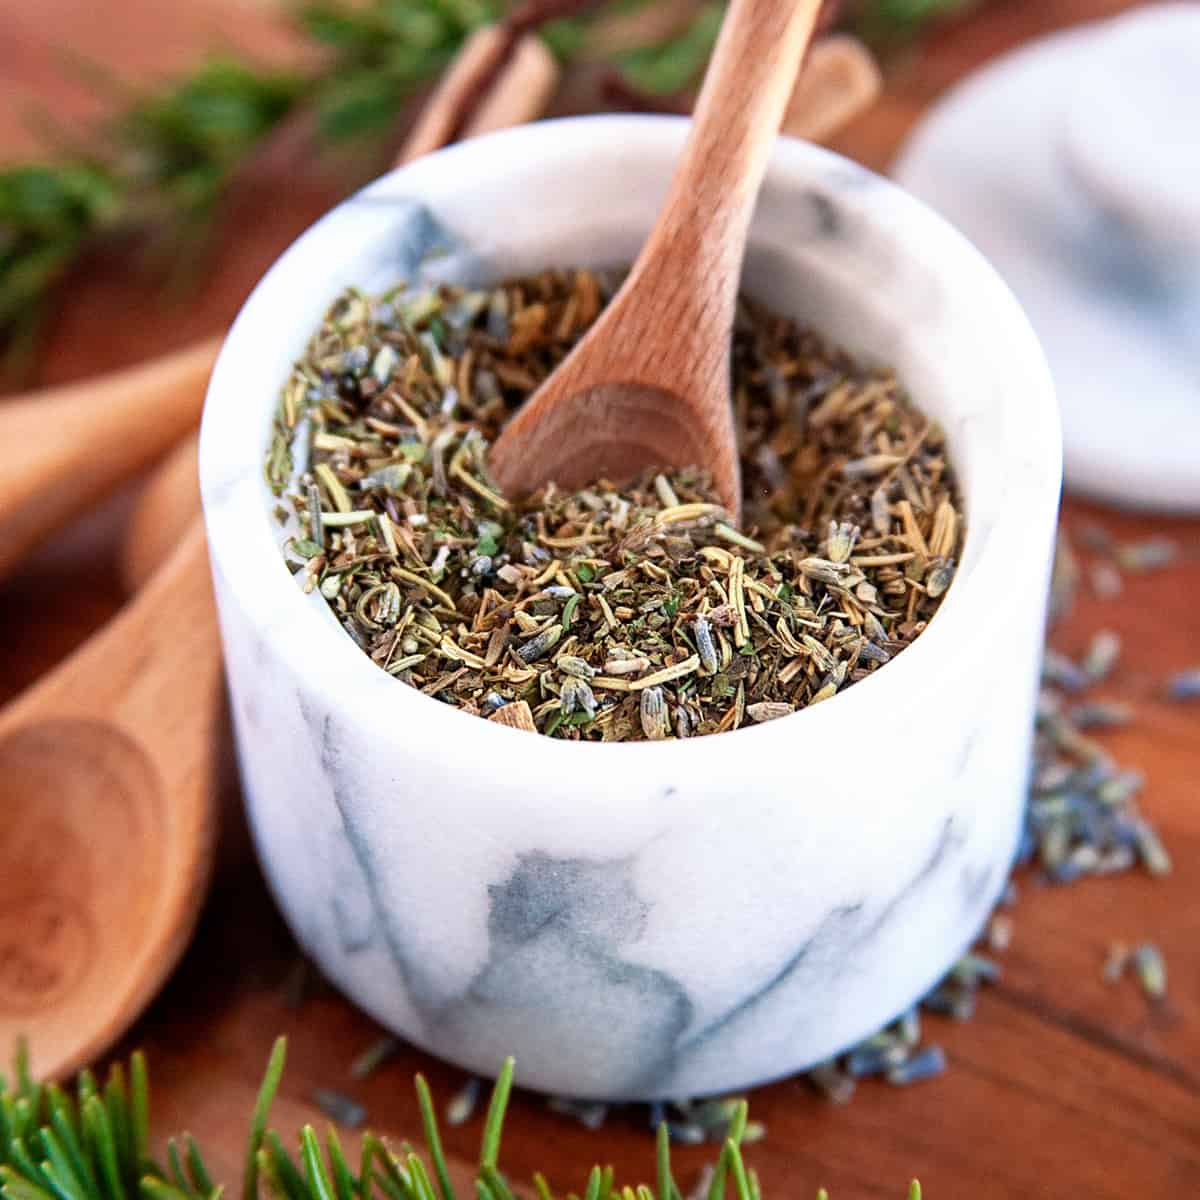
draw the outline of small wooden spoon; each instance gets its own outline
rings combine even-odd
[[[215,745],[221,708],[221,661],[203,531],[198,520],[143,592],[72,656],[0,713],[0,872],[6,895],[0,918],[0,1045],[26,1035],[40,1076],[61,1074],[100,1053],[137,1016],[175,965],[190,937],[208,879],[215,835]]]
[[[198,423],[206,385],[221,341],[215,338],[137,367],[112,373],[98,379],[26,394],[0,403],[0,441],[5,461],[0,476],[0,579],[44,539],[154,461]]]
[[[489,465],[499,485],[510,494],[524,494],[551,480],[572,488],[605,476],[622,480],[649,466],[701,466],[709,471],[725,506],[736,515],[740,508],[739,466],[730,398],[730,339],[749,223],[769,156],[821,6],[820,0],[732,0],[698,101],[690,134],[660,215],[624,286],[583,340],[512,420],[492,449]]]

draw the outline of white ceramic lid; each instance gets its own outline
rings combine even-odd
[[[900,183],[952,220],[987,255],[1019,297],[1042,342],[1053,371],[1062,414],[1067,487],[1126,506],[1200,512],[1200,142],[1200,5],[1167,3],[1042,39],[995,61],[951,92],[918,127],[893,172]]]

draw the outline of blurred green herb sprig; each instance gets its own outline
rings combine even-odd
[[[187,1134],[167,1139],[163,1161],[150,1153],[150,1102],[148,1076],[144,1056],[135,1052],[128,1067],[113,1065],[102,1088],[90,1070],[80,1073],[74,1096],[57,1086],[34,1083],[24,1049],[18,1051],[14,1081],[0,1080],[0,1195],[6,1200],[221,1200],[225,1188],[214,1180],[198,1142]],[[287,1043],[281,1038],[275,1043],[252,1115],[246,1145],[242,1200],[457,1200],[430,1090],[422,1075],[415,1081],[425,1140],[424,1157],[405,1141],[397,1151],[370,1131],[363,1136],[356,1167],[352,1166],[333,1127],[321,1138],[310,1124],[302,1129],[295,1150],[269,1125],[270,1110],[284,1070]],[[493,1090],[485,1120],[472,1200],[518,1200],[499,1164],[503,1127],[513,1080],[513,1061],[507,1060]],[[591,1167],[583,1200],[683,1200],[672,1171],[669,1135],[665,1122],[657,1130],[655,1186],[617,1187],[612,1168]],[[742,1101],[733,1115],[705,1200],[723,1200],[729,1185],[738,1200],[762,1200],[757,1177],[742,1158],[741,1143],[747,1120],[747,1105]],[[537,1172],[532,1180],[540,1200],[555,1200],[546,1178]],[[912,1182],[908,1200],[921,1200],[920,1184]],[[822,1188],[817,1200],[829,1200]]]

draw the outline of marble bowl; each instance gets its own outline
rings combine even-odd
[[[512,1053],[523,1084],[585,1098],[644,1099],[721,1092],[803,1069],[869,1034],[920,997],[972,941],[1004,886],[1021,822],[1060,477],[1060,436],[1048,368],[1017,303],[980,255],[942,220],[888,182],[827,151],[784,138],[776,147],[754,224],[744,283],[750,292],[868,358],[896,366],[923,408],[944,425],[963,483],[971,527],[957,578],[926,634],[882,671],[823,705],[767,725],[690,741],[604,745],[562,743],[481,721],[419,694],[372,666],[316,597],[304,597],[285,568],[261,465],[281,384],[327,305],[346,284],[379,290],[430,261],[445,275],[489,279],[553,265],[611,265],[631,261],[653,220],[687,129],[679,118],[599,117],[545,123],[471,141],[389,174],[329,214],[287,251],[252,293],[226,341],[210,385],[201,441],[201,480],[244,789],[258,849],[274,894],[300,942],[333,982],[389,1029],[472,1071],[490,1075]]]

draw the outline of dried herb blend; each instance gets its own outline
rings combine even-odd
[[[287,493],[301,525],[286,552],[307,589],[318,587],[349,634],[379,667],[430,695],[484,717],[506,708],[508,720],[563,739],[626,740],[707,734],[779,717],[829,698],[885,664],[922,632],[952,580],[964,527],[941,431],[912,406],[892,372],[863,367],[794,323],[743,299],[735,329],[733,390],[744,483],[743,524],[735,529],[707,479],[696,470],[644,475],[620,488],[604,481],[572,494],[550,487],[519,501],[503,497],[487,474],[487,449],[506,419],[556,366],[598,315],[620,278],[583,271],[554,271],[485,291],[399,289],[375,299],[350,291],[336,302],[284,388],[266,473],[277,494]],[[294,450],[308,469],[294,477]]]

